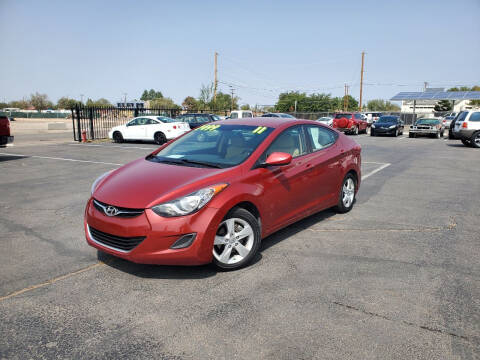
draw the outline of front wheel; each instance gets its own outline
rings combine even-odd
[[[396,137],[398,137],[399,133],[398,129],[396,129],[394,135]]]
[[[359,133],[359,129],[357,125],[354,129],[353,133],[354,135],[358,135]]]
[[[471,146],[471,145],[470,141],[465,139],[461,139],[461,142],[466,146]]]
[[[356,191],[357,183],[355,177],[350,172],[343,180],[339,195],[339,199],[338,203],[335,208],[337,212],[341,213],[345,213],[350,211],[353,207],[355,200]]]
[[[248,264],[253,259],[259,248],[261,241],[261,233],[259,224],[256,218],[248,211],[242,208],[235,208],[228,214],[218,227],[213,246],[213,261],[216,266],[225,270],[232,270],[240,268]]]

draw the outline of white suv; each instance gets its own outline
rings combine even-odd
[[[459,114],[454,126],[453,131],[454,138],[461,140],[463,144],[467,146],[471,146],[476,148],[480,148],[480,109],[464,110]]]

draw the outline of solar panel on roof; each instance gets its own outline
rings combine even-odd
[[[475,100],[480,99],[480,91],[459,91],[455,92],[453,91],[449,92],[442,91],[438,92],[401,92],[391,98],[392,101],[411,100]]]

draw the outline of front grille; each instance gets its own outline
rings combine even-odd
[[[142,209],[125,208],[121,207],[114,206],[117,210],[118,211],[116,215],[113,216],[122,217],[129,217],[129,218],[138,216],[142,214],[144,210]],[[107,215],[106,211],[105,211],[110,205],[99,201],[95,199],[93,201],[94,207],[105,215]]]
[[[137,246],[146,238],[145,236],[135,237],[122,237],[106,233],[93,228],[89,226],[89,231],[92,238],[97,242],[112,248],[122,251],[129,251]]]
[[[432,128],[429,126],[417,126],[418,129],[426,130],[430,130]]]

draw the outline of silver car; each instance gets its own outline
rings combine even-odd
[[[329,116],[325,117],[321,117],[316,120],[317,121],[324,124],[329,126],[332,127],[333,125],[333,117],[328,117]]]

